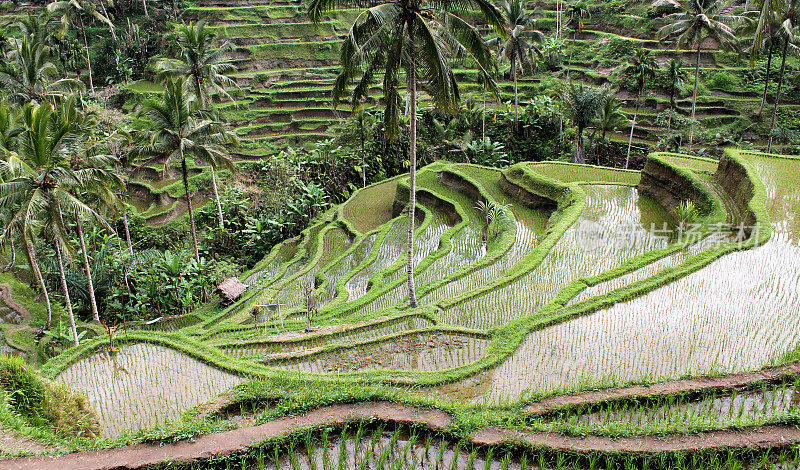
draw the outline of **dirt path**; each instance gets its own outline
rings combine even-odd
[[[53,450],[48,448],[41,444],[28,438],[15,435],[12,431],[0,427],[0,452],[5,453],[18,453],[22,451],[36,453],[40,453]]]
[[[565,436],[557,433],[527,432],[508,429],[488,428],[479,431],[472,436],[472,441],[478,445],[497,445],[523,442],[538,447],[577,452],[622,452],[655,453],[665,451],[703,450],[732,447],[742,448],[771,449],[791,445],[800,442],[800,429],[793,426],[765,426],[756,428],[746,428],[735,430],[713,431],[690,434],[678,434],[662,436],[640,436],[617,438],[590,435],[586,436]]]
[[[551,397],[525,407],[525,411],[531,415],[538,416],[547,414],[568,406],[583,404],[596,404],[602,402],[634,397],[649,397],[673,394],[683,392],[705,392],[724,389],[735,389],[744,387],[755,382],[763,381],[772,382],[783,380],[800,374],[800,362],[794,362],[782,366],[751,372],[706,378],[694,378],[657,383],[649,386],[641,385],[587,392],[574,395],[562,395]]]

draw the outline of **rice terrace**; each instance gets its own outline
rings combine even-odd
[[[0,469],[289,469],[296,470],[443,469],[800,469],[800,2],[796,0],[353,0],[0,0]]]

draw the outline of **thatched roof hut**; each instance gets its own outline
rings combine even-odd
[[[230,277],[221,283],[217,288],[218,291],[221,296],[224,303],[228,304],[236,301],[249,286],[241,282],[238,278]]]

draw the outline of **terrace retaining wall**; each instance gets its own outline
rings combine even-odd
[[[440,198],[425,190],[417,189],[416,198],[418,202],[436,209],[443,213],[447,218],[447,224],[453,226],[461,222],[461,217],[453,204]],[[396,217],[402,213],[408,205],[409,193],[409,188],[403,185],[398,184],[396,195],[392,208],[392,216]],[[418,207],[414,215],[420,220],[424,217],[424,213]]]
[[[728,155],[724,155],[719,162],[716,176],[723,188],[733,199],[740,210],[741,215],[741,222],[747,227],[753,227],[756,223],[756,216],[750,208],[749,204],[755,193],[755,186],[748,176],[746,168],[738,161]]]
[[[505,174],[501,173],[500,183],[501,189],[519,204],[535,210],[552,211],[556,209],[557,205],[556,201],[547,198],[530,191],[519,185],[510,181]]]
[[[640,194],[653,198],[666,209],[674,212],[682,201],[691,200],[697,207],[699,213],[706,214],[712,212],[713,208],[705,196],[695,185],[691,179],[669,164],[657,158],[649,156],[642,172],[641,180],[637,187]]]

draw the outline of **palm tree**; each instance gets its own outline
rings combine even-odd
[[[629,165],[632,141],[639,109],[641,97],[646,87],[648,78],[654,78],[658,65],[648,50],[641,48],[637,48],[632,63],[626,67],[625,72],[627,75],[635,79],[637,88],[637,96],[635,102],[635,110],[633,120],[631,126],[627,151],[625,168],[628,169]]]
[[[222,94],[231,101],[235,102],[233,98],[227,93],[226,88],[236,86],[236,81],[225,75],[236,71],[235,67],[228,61],[228,55],[231,50],[230,44],[226,42],[218,47],[214,47],[215,34],[205,26],[205,20],[196,24],[191,22],[187,25],[178,25],[174,34],[181,51],[179,59],[161,59],[156,64],[156,69],[159,73],[159,78],[171,77],[185,79],[199,100],[201,109],[206,110],[210,109],[212,96],[216,94]],[[216,167],[212,162],[211,167],[212,181],[220,228],[224,228],[224,222],[216,175]]]
[[[498,54],[509,61],[514,84],[514,101],[515,109],[514,124],[515,130],[518,130],[518,111],[519,103],[517,85],[517,64],[521,66],[523,73],[533,73],[533,62],[530,57],[531,53],[542,54],[538,46],[544,41],[544,36],[541,31],[534,29],[535,21],[532,12],[526,11],[524,0],[504,0],[499,4],[508,35],[504,42],[499,38],[493,38],[486,43],[491,46],[498,46]]]
[[[20,17],[14,25],[19,32],[21,37],[27,37],[30,42],[38,42],[52,46],[53,34],[55,27],[53,18],[48,15],[35,15],[29,12],[26,16]]]
[[[666,38],[675,38],[676,47],[696,47],[696,60],[690,129],[689,149],[691,153],[693,142],[693,134],[695,122],[697,90],[699,82],[700,56],[703,40],[710,37],[716,41],[721,48],[729,48],[738,49],[738,40],[732,26],[741,21],[743,17],[730,13],[731,0],[689,0],[684,7],[684,11],[672,14],[667,17],[668,24],[659,29],[657,36],[660,40]]]
[[[383,74],[383,91],[385,103],[384,128],[389,138],[396,138],[400,131],[402,103],[399,89],[400,73],[405,70],[408,97],[410,194],[409,203],[409,221],[407,237],[407,272],[410,306],[417,306],[413,273],[413,239],[416,198],[417,83],[418,75],[437,106],[445,112],[457,112],[460,95],[450,62],[452,58],[466,55],[471,57],[484,75],[488,75],[492,62],[491,53],[480,34],[465,17],[473,18],[473,11],[478,10],[486,21],[505,36],[502,16],[490,0],[466,0],[458,2],[431,0],[394,0],[367,9],[359,14],[343,43],[341,51],[341,70],[335,82],[333,91],[334,105],[338,102],[348,84],[355,79],[357,73],[363,66],[363,74],[353,90],[352,97],[353,106],[365,98],[377,74]],[[339,6],[348,4],[361,5],[358,0],[312,0],[307,14],[314,23],[319,23],[326,12]]]
[[[675,58],[669,60],[666,68],[668,79],[670,83],[670,113],[668,119],[668,126],[667,133],[671,132],[672,117],[675,112],[676,107],[675,100],[676,88],[682,85],[688,77],[688,73],[683,68],[683,62],[679,59],[673,59]]]
[[[63,214],[67,213],[93,216],[97,213],[77,197],[94,175],[93,171],[84,169],[75,171],[71,167],[69,158],[78,138],[69,119],[55,114],[48,102],[38,105],[27,104],[22,112],[24,129],[18,138],[17,150],[10,153],[4,163],[5,171],[10,177],[0,185],[0,208],[11,208],[14,212],[8,227],[3,234],[4,238],[14,231],[23,242],[32,270],[42,289],[48,314],[45,329],[49,328],[52,318],[52,313],[49,295],[40,270],[34,246],[37,231],[42,228],[55,248],[65,303],[69,316],[74,342],[78,342],[75,320],[64,270],[63,259],[70,251]]]
[[[601,131],[601,137],[603,141],[605,141],[607,132],[615,132],[619,126],[628,121],[622,109],[624,103],[615,97],[612,91],[606,94],[606,96],[603,105],[598,114],[598,126]]]
[[[223,147],[235,140],[221,122],[209,119],[209,115],[201,110],[199,102],[183,80],[175,80],[168,78],[165,82],[165,90],[162,100],[149,99],[140,104],[139,115],[151,122],[150,142],[141,149],[142,153],[154,155],[166,155],[165,169],[176,160],[180,163],[196,261],[200,261],[195,221],[188,178],[187,156],[207,162],[218,167],[233,166]]]
[[[585,154],[583,146],[583,138],[584,130],[593,124],[597,118],[606,101],[606,94],[600,89],[581,84],[577,85],[573,84],[568,84],[564,98],[564,102],[568,117],[571,119],[577,128],[577,141],[575,154],[573,159],[573,163],[585,164]]]
[[[573,53],[577,35],[582,31],[585,26],[583,20],[591,17],[591,13],[585,2],[581,0],[574,3],[570,4],[565,13],[572,25],[573,32],[572,36],[569,60],[566,78],[566,83],[569,84]]]
[[[772,9],[763,11],[750,11],[745,13],[748,19],[755,18],[756,21],[749,21],[740,28],[740,35],[753,37],[753,42],[749,49],[750,57],[750,66],[754,67],[756,62],[766,50],[767,59],[766,70],[764,80],[764,90],[762,94],[762,100],[758,111],[756,115],[761,116],[766,102],[771,75],[772,62],[775,46],[781,44],[781,25],[775,12]],[[762,9],[765,2],[762,1]],[[764,18],[760,17],[764,14]]]
[[[115,28],[110,18],[97,10],[94,4],[88,0],[60,0],[47,5],[48,12],[53,13],[59,13],[61,16],[61,27],[59,33],[62,38],[64,37],[72,26],[76,18],[78,19],[84,44],[88,70],[88,75],[90,90],[94,92],[92,69],[88,43],[84,21],[84,15],[88,15],[102,22],[107,25],[111,33],[113,40],[116,41]],[[101,0],[101,6],[105,9]]]
[[[198,98],[201,109],[209,109],[212,97],[217,94],[223,95],[233,103],[234,99],[227,93],[226,88],[236,87],[235,81],[226,75],[236,71],[235,67],[229,62],[229,55],[232,49],[229,43],[225,42],[218,47],[214,46],[215,35],[213,30],[207,29],[205,21],[201,22],[178,25],[173,35],[178,44],[180,51],[178,59],[162,59],[156,62],[155,68],[158,73],[158,78],[162,80],[168,77],[185,79],[189,88]]]
[[[780,96],[785,72],[786,58],[790,49],[794,51],[800,50],[796,43],[800,41],[800,0],[764,0],[755,33],[755,41],[760,41],[769,31],[771,22],[779,24],[778,35],[783,43],[781,58],[781,65],[779,73],[775,102],[771,119],[767,152],[771,151],[773,136],[777,113],[780,102]]]
[[[50,97],[83,89],[83,84],[78,80],[67,78],[60,78],[56,67],[50,60],[50,49],[42,43],[23,37],[18,47],[12,54],[12,60],[4,70],[0,70],[0,90],[4,91],[8,101],[14,104],[21,104],[33,101],[42,102]]]

